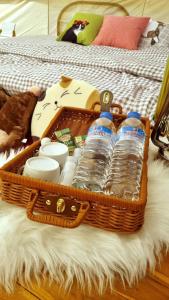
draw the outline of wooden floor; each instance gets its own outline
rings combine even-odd
[[[127,287],[125,290],[119,280],[117,280],[112,294],[108,289],[103,296],[98,296],[97,292],[93,292],[90,296],[86,293],[82,293],[77,287],[73,286],[72,290],[70,291],[69,295],[65,295],[64,291],[59,289],[59,286],[55,284],[49,285],[48,280],[39,286],[37,284],[33,283],[31,287],[26,287],[18,282],[16,289],[14,294],[8,295],[2,288],[0,291],[0,300],[126,300],[169,300],[169,253],[164,259],[160,266],[155,269],[157,270],[153,273],[148,273],[145,279],[140,282],[136,286],[131,288]]]

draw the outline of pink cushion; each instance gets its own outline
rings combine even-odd
[[[149,21],[149,17],[144,17],[122,16],[116,16],[108,15],[103,18],[105,19],[104,20],[102,26],[98,34],[92,44],[95,45],[102,45],[115,47],[128,49],[130,50],[134,50],[138,49],[138,47],[139,41],[143,32]]]

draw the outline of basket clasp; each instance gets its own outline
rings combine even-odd
[[[65,209],[65,200],[63,198],[59,198],[56,203],[56,209],[57,213],[63,213]]]

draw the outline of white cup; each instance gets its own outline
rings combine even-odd
[[[65,144],[57,142],[48,142],[50,143],[43,144],[39,149],[39,156],[44,156],[49,157],[57,161],[62,169],[63,169],[66,159],[69,153],[68,148]]]
[[[60,170],[59,163],[56,161],[48,157],[43,157],[37,156],[39,157],[32,157],[27,160],[23,170],[23,175],[47,181],[54,182],[58,182],[59,180],[60,174]]]

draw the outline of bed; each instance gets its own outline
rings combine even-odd
[[[11,94],[21,91],[26,91],[31,85],[37,85],[45,89],[60,80],[61,75],[66,75],[77,79],[81,79],[86,81],[93,85],[100,91],[107,89],[112,90],[114,97],[114,102],[122,105],[124,113],[134,110],[138,111],[144,116],[149,116],[152,122],[159,94],[165,66],[167,58],[169,54],[169,47],[153,47],[140,50],[129,50],[104,46],[83,46],[66,42],[56,41],[56,37],[48,36],[33,36],[31,37],[19,37],[0,40],[0,85]],[[88,7],[91,5],[96,5],[100,7],[109,5],[109,9],[106,13],[110,13],[110,9],[117,14],[127,15],[129,14],[126,8],[116,3],[84,1],[82,3]],[[82,2],[78,1],[75,3],[71,3],[65,7],[60,13],[57,24],[58,35],[62,27],[66,12],[75,7]]]

